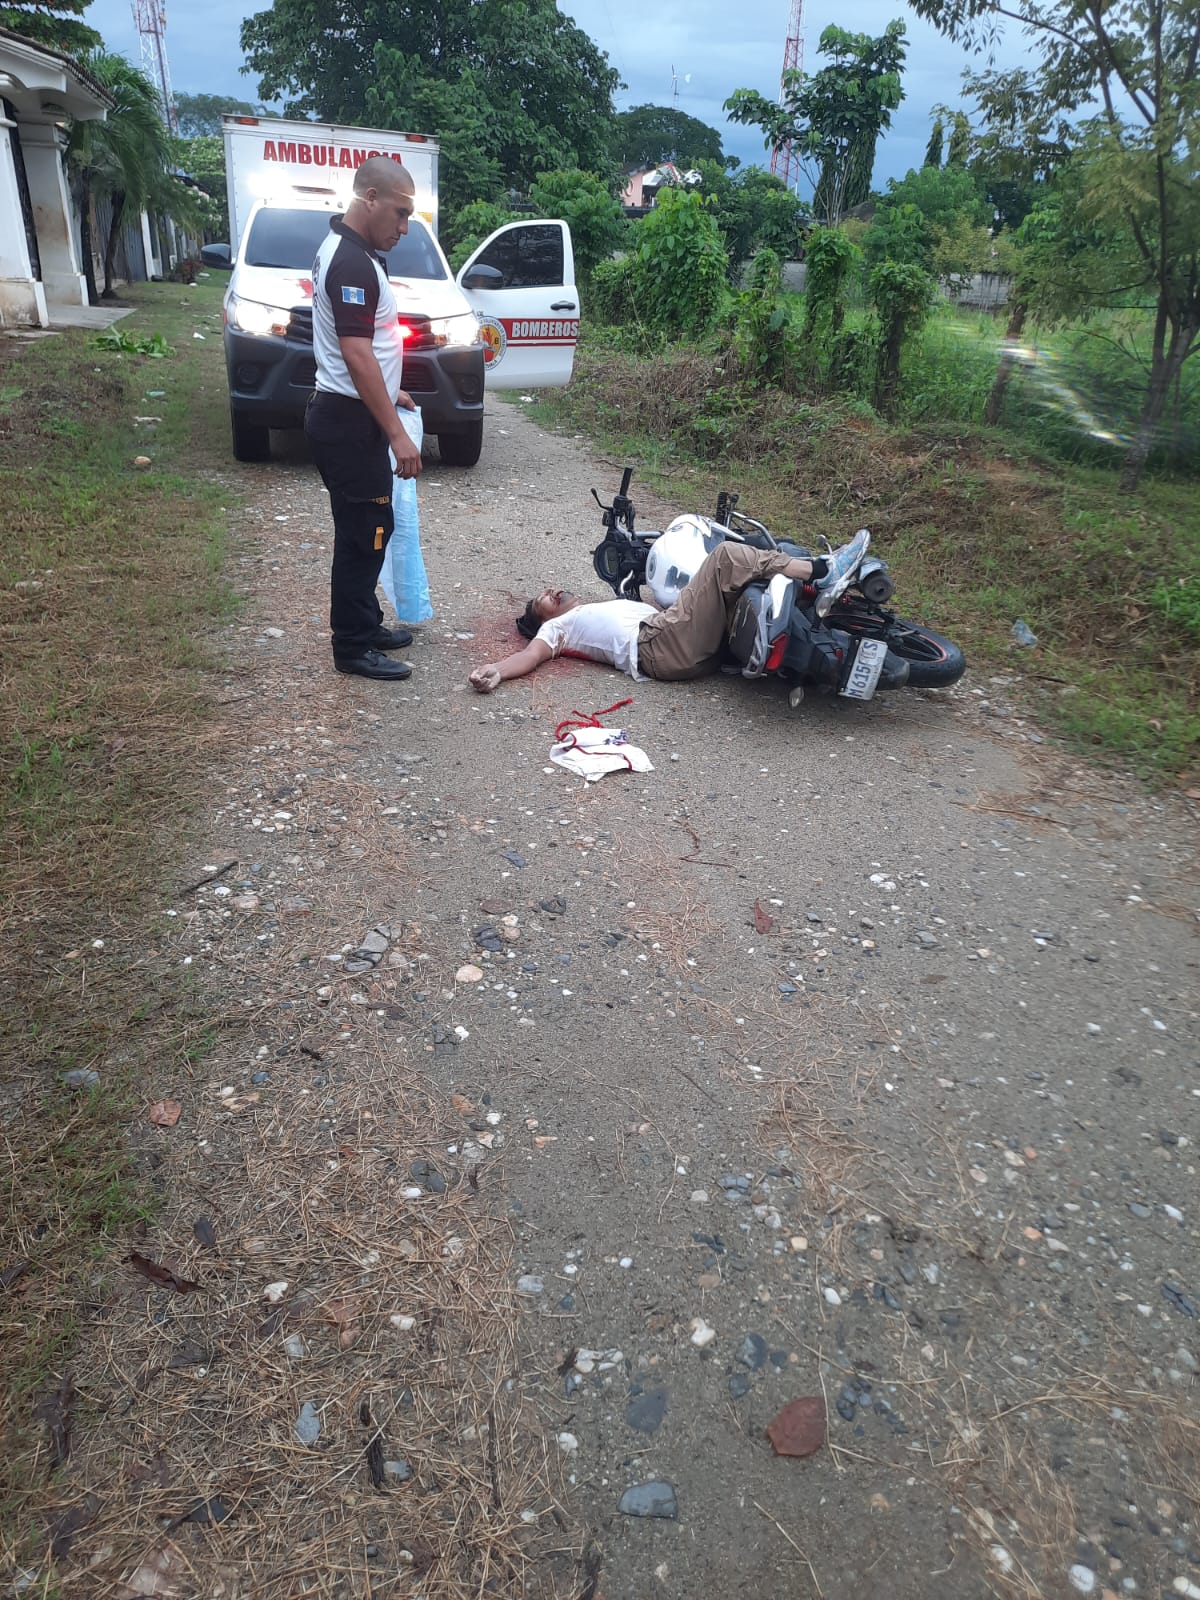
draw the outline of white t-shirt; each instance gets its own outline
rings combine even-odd
[[[639,678],[637,655],[638,632],[642,623],[658,613],[655,607],[638,601],[614,599],[610,601],[581,605],[543,624],[535,636],[549,645],[554,656],[568,652],[615,666],[635,679]]]

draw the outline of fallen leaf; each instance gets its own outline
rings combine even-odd
[[[227,1113],[234,1113],[239,1112],[259,1102],[260,1096],[258,1092],[251,1092],[222,1097],[218,1104],[218,1109]]]
[[[338,1341],[340,1350],[348,1350],[356,1343],[362,1331],[358,1320],[361,1308],[360,1301],[344,1297],[330,1302],[325,1308],[325,1319],[338,1328]]]
[[[210,1219],[205,1216],[198,1216],[193,1223],[193,1233],[197,1241],[205,1248],[215,1248],[217,1242],[215,1229]]]
[[[754,904],[754,925],[756,932],[760,935],[768,935],[774,927],[774,919],[761,905],[760,901],[756,900]]]
[[[174,1517],[165,1524],[163,1531],[169,1533],[185,1523],[203,1525],[218,1525],[226,1520],[232,1513],[220,1497],[214,1497],[192,1506],[189,1510]]]
[[[182,1108],[180,1102],[172,1100],[161,1100],[151,1104],[149,1111],[149,1120],[153,1125],[161,1127],[173,1127],[178,1123]]]
[[[454,1110],[462,1115],[468,1115],[476,1109],[476,1104],[463,1095],[455,1093],[451,1097],[451,1103]]]
[[[180,1592],[172,1580],[174,1574],[182,1565],[178,1552],[169,1544],[156,1551],[152,1552],[123,1584],[125,1597],[172,1597]]]
[[[21,1260],[0,1271],[0,1291],[6,1291],[13,1287],[24,1275],[30,1268],[32,1264],[29,1260]]]
[[[810,1456],[824,1445],[826,1438],[826,1407],[823,1398],[816,1396],[801,1397],[783,1407],[767,1427],[767,1434],[777,1454],[800,1458]]]
[[[65,1464],[70,1454],[71,1441],[72,1403],[74,1395],[73,1377],[68,1372],[62,1379],[58,1388],[42,1398],[35,1409],[35,1417],[45,1426],[49,1439],[51,1465],[56,1468]]]
[[[127,1263],[151,1281],[161,1286],[171,1288],[182,1294],[198,1290],[200,1286],[197,1282],[178,1277],[172,1270],[133,1251],[126,1259]]]
[[[77,1533],[93,1521],[101,1506],[101,1500],[93,1493],[88,1493],[80,1500],[59,1512],[50,1522],[49,1531],[51,1537],[50,1552],[53,1559],[58,1562],[66,1561]]]

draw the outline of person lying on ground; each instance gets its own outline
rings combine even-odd
[[[529,602],[516,625],[529,644],[499,661],[479,666],[470,673],[469,682],[479,693],[491,693],[503,681],[525,676],[550,659],[567,652],[614,666],[635,678],[648,677],[665,681],[682,681],[707,675],[719,669],[734,605],[747,585],[779,575],[813,584],[819,590],[836,582],[861,561],[869,536],[863,532],[827,557],[797,558],[778,551],[763,551],[733,541],[720,544],[704,561],[673,605],[664,610],[638,600],[616,599],[587,604],[568,591],[549,589]]]

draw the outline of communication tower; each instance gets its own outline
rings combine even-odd
[[[178,116],[172,88],[165,41],[166,11],[164,0],[132,0],[132,13],[140,41],[141,70],[157,85],[161,102],[164,121],[172,134],[178,135],[179,129]]]
[[[803,14],[803,0],[792,0],[781,73],[780,104],[784,101],[787,75],[790,70],[803,74],[804,60]],[[770,171],[783,180],[789,189],[794,189],[798,184],[801,174],[800,160],[789,141],[771,154]]]

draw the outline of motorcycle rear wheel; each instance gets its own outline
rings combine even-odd
[[[952,641],[919,624],[895,618],[882,633],[890,651],[909,663],[908,687],[949,687],[963,675],[967,664],[961,649]]]

